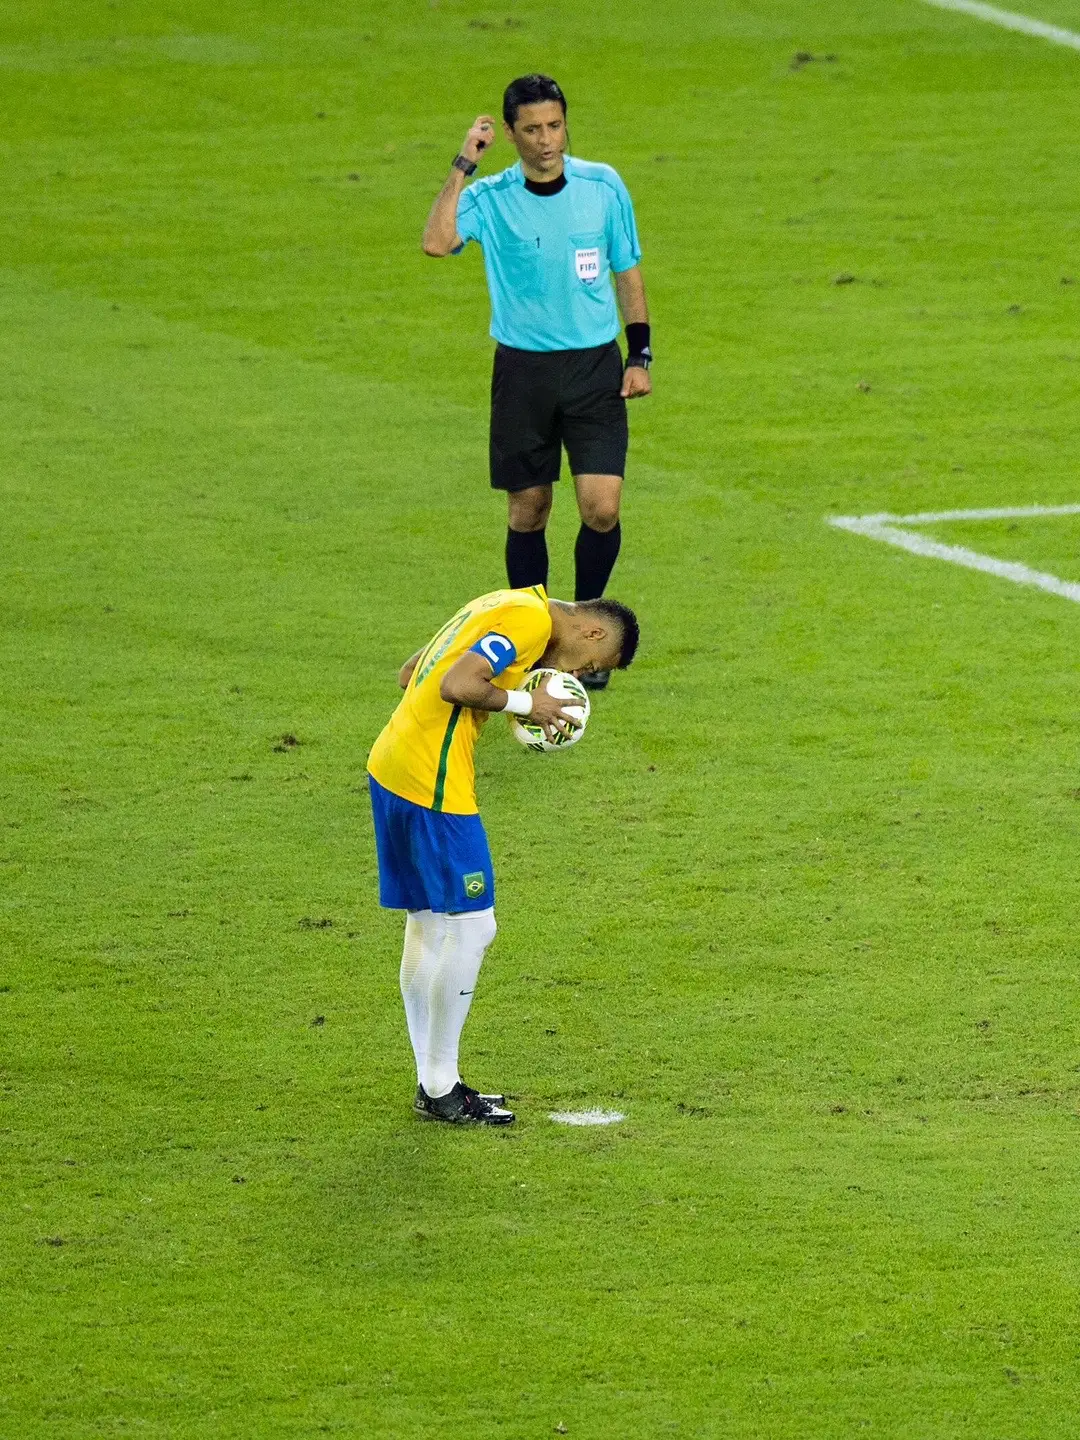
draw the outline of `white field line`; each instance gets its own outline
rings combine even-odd
[[[1053,43],[1080,50],[1080,34],[1024,15],[1004,10],[977,0],[923,0],[927,4],[942,9],[966,14],[1003,28],[1019,32],[1049,41]]]
[[[1001,507],[997,508],[954,510],[938,512],[923,512],[900,516],[883,515],[875,518],[904,525],[925,524],[955,520],[988,520],[1080,514],[1080,503],[1056,506]]]
[[[1036,587],[1080,604],[1080,584],[1066,581],[1047,573],[1034,570],[1018,562],[1005,561],[959,546],[947,545],[896,527],[902,523],[928,523],[935,519],[987,519],[1055,513],[1062,514],[1080,513],[1080,506],[1064,507],[1033,507],[987,511],[954,511],[910,517],[875,515],[859,517],[828,517],[828,523],[836,527],[893,545],[920,556],[933,558],[991,574],[1018,584]]]

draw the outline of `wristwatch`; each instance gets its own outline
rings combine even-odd
[[[624,368],[642,368],[647,371],[650,369],[653,358],[651,349],[646,348],[636,354],[628,355],[626,361]]]
[[[466,176],[470,176],[474,174],[478,168],[476,162],[471,161],[459,152],[452,161],[452,167],[459,170]]]

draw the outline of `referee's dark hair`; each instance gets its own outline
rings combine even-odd
[[[526,105],[554,101],[560,104],[565,118],[567,110],[566,98],[557,82],[549,76],[536,73],[514,79],[503,93],[503,119],[513,129],[516,122],[518,110],[522,105]]]
[[[577,602],[579,606],[596,612],[619,627],[622,636],[618,669],[626,669],[633,660],[639,643],[640,633],[637,617],[629,607],[619,601],[605,597],[601,597],[592,600]]]

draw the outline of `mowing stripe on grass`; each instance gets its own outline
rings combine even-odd
[[[958,546],[947,545],[898,528],[900,523],[927,523],[936,519],[985,519],[1035,515],[1080,513],[1080,506],[1008,508],[998,510],[949,511],[912,517],[901,517],[884,514],[855,517],[827,517],[827,523],[839,528],[893,545],[924,557],[934,558],[995,575],[1018,584],[1034,586],[1080,604],[1080,585],[1031,568],[1018,562],[1005,561]]]
[[[1053,43],[1080,50],[1080,34],[1021,14],[1004,10],[977,0],[924,0],[925,3],[941,9],[963,13],[1004,28],[1047,40]]]

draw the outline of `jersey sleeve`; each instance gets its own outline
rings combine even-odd
[[[608,209],[607,232],[609,262],[614,272],[622,272],[630,269],[640,263],[641,253],[633,207],[627,187],[615,171],[611,170],[609,174],[611,196]]]
[[[514,642],[506,635],[495,629],[489,631],[470,647],[470,651],[481,654],[490,664],[493,678],[499,675],[517,659],[518,653]]]
[[[463,191],[459,198],[456,219],[457,233],[466,244],[471,240],[481,242],[483,230],[483,214],[471,187]]]

